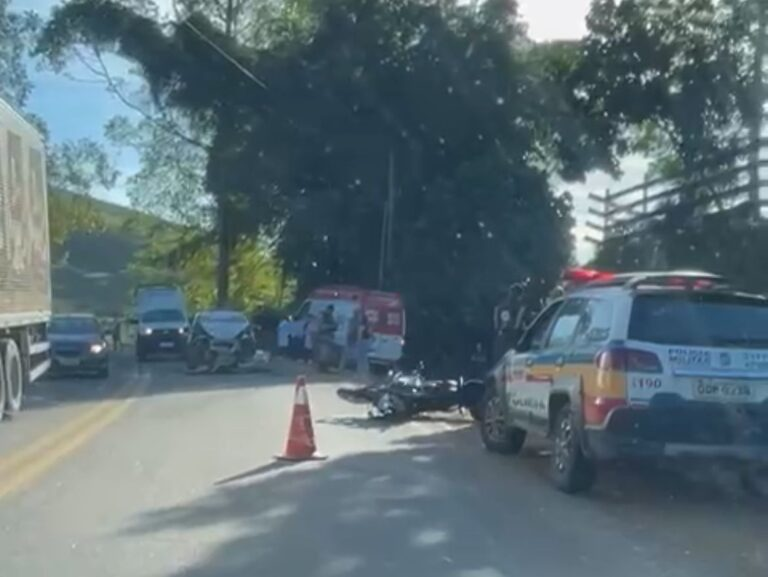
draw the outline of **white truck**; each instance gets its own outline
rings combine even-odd
[[[24,387],[42,376],[50,366],[50,346],[47,336],[47,324],[51,315],[51,285],[48,217],[44,141],[40,133],[0,98],[0,419],[21,409]]]

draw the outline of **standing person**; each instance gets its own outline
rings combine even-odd
[[[357,345],[357,375],[363,380],[367,380],[369,375],[369,369],[368,354],[370,350],[371,338],[372,337],[369,326],[367,317],[362,313],[359,329],[359,335]]]
[[[116,352],[120,349],[121,339],[121,320],[117,315],[115,318],[115,322],[112,328],[113,348]]]
[[[339,371],[345,370],[349,362],[354,359],[357,342],[359,337],[361,310],[359,309],[355,309],[347,325],[347,329],[340,358]]]
[[[468,378],[479,379],[483,379],[488,369],[488,357],[482,343],[481,342],[477,342],[470,358],[470,365]]]
[[[285,317],[279,323],[277,327],[277,344],[278,352],[283,355],[288,356],[289,350],[288,321]]]
[[[311,360],[314,343],[316,339],[318,328],[318,318],[314,315],[310,314],[307,322],[304,328],[304,333],[303,348],[301,357],[305,362],[309,362]]]
[[[335,316],[335,310],[334,305],[329,304],[324,310],[321,315],[320,322],[317,332],[323,336],[329,336],[332,338],[338,327],[338,325]]]

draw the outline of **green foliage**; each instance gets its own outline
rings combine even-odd
[[[114,185],[118,175],[103,148],[97,143],[87,138],[76,141],[69,141],[49,147],[47,158],[47,169],[49,193],[49,222],[51,246],[55,255],[70,235],[75,232],[91,232],[104,230],[106,224],[101,213],[97,210],[90,195],[95,188],[99,187],[107,189]]]
[[[751,77],[750,58],[753,52],[750,23],[752,2],[701,0],[629,0],[622,2],[599,0],[593,3],[588,19],[589,32],[584,42],[582,62],[574,74],[574,89],[590,113],[610,119],[614,136],[620,141],[627,127],[651,123],[654,129],[662,132],[664,149],[670,145],[686,166],[693,166],[713,153],[731,146],[745,122],[754,116],[754,101],[751,95]]]
[[[16,12],[10,9],[11,0],[0,0],[0,97],[8,102],[17,109],[21,109],[26,101],[31,90],[31,83],[26,68],[27,47],[32,44],[34,36],[40,25],[40,21],[37,15],[32,11]]]
[[[207,155],[204,149],[188,142],[165,122],[146,118],[136,122],[123,117],[115,117],[107,124],[106,131],[107,137],[114,145],[133,148],[139,155],[141,169],[128,178],[126,184],[128,196],[134,206],[141,210],[181,224],[203,226],[210,222],[211,201],[205,189],[205,166]]]
[[[458,362],[470,339],[486,330],[497,295],[507,284],[526,277],[541,279],[544,291],[570,257],[570,199],[554,197],[547,183],[550,169],[574,179],[593,166],[610,166],[610,126],[592,121],[590,108],[568,93],[579,52],[573,45],[553,45],[533,51],[518,22],[514,3],[497,1],[482,3],[352,0],[286,3],[280,12],[283,24],[270,29],[255,41],[241,41],[199,11],[190,10],[188,19],[166,26],[110,0],[74,0],[56,9],[38,47],[54,62],[61,63],[74,46],[85,44],[124,55],[138,65],[158,106],[177,111],[192,125],[204,124],[210,132],[204,186],[225,215],[225,233],[237,253],[244,238],[276,238],[277,256],[303,292],[322,282],[349,282],[370,286],[377,284],[382,217],[388,192],[387,169],[390,153],[394,157],[396,194],[391,254],[384,287],[404,292],[410,312],[409,341],[412,355],[425,358],[435,351]],[[234,294],[256,262],[237,255],[231,276]],[[194,257],[194,271],[209,271],[213,257],[209,247]],[[200,303],[210,298],[208,284],[189,287]]]
[[[156,282],[177,284],[182,286],[191,309],[198,310],[213,307],[216,302],[215,270],[217,257],[215,248],[205,236],[196,231],[180,229],[172,232],[158,232],[138,255],[131,266],[131,273],[138,283]],[[231,294],[230,305],[246,311],[278,307],[291,298],[290,290],[285,293],[282,283],[280,263],[264,242],[243,238],[237,243],[233,252],[230,274]]]
[[[82,139],[75,141],[67,141],[49,147],[47,158],[47,166],[48,184],[53,189],[83,195],[91,194],[96,188],[109,189],[114,186],[119,175],[118,171],[114,168],[104,148],[98,143],[90,139]]]
[[[49,232],[51,247],[54,255],[58,254],[60,249],[73,232],[84,231],[99,231],[105,229],[105,224],[101,214],[95,208],[89,197],[56,192],[51,192],[48,199],[49,217]]]
[[[590,114],[603,118],[616,151],[632,150],[650,156],[649,176],[666,178],[681,187],[677,200],[671,201],[664,218],[635,231],[644,241],[628,236],[603,244],[596,259],[599,263],[621,269],[628,267],[705,266],[721,268],[725,263],[735,276],[750,275],[750,271],[729,268],[732,263],[742,263],[742,234],[758,233],[743,220],[733,219],[729,210],[718,222],[723,229],[714,234],[708,213],[714,208],[721,212],[729,208],[728,202],[721,200],[721,193],[732,189],[736,181],[729,168],[742,161],[750,149],[744,146],[745,137],[758,123],[764,95],[758,85],[756,47],[762,32],[757,24],[765,15],[766,4],[755,0],[598,0],[592,5],[580,63],[571,76],[572,88]],[[721,255],[723,262],[712,261],[713,254]]]

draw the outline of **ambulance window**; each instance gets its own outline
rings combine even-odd
[[[575,346],[582,347],[590,345],[601,344],[608,340],[613,317],[613,307],[611,302],[600,299],[589,299],[581,314],[574,341]]]
[[[310,307],[310,301],[305,301],[296,313],[294,317],[296,320],[300,320],[305,319],[308,315]]]
[[[547,344],[547,348],[559,348],[569,345],[572,341],[576,332],[585,304],[584,299],[574,299],[566,301],[553,325]]]

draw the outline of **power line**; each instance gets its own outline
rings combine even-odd
[[[190,28],[197,36],[211,47],[220,55],[234,66],[247,77],[263,89],[267,89],[266,84],[259,79],[236,59],[222,48],[190,22],[187,18],[182,19],[175,0],[173,0],[172,5],[176,16],[182,24]]]

